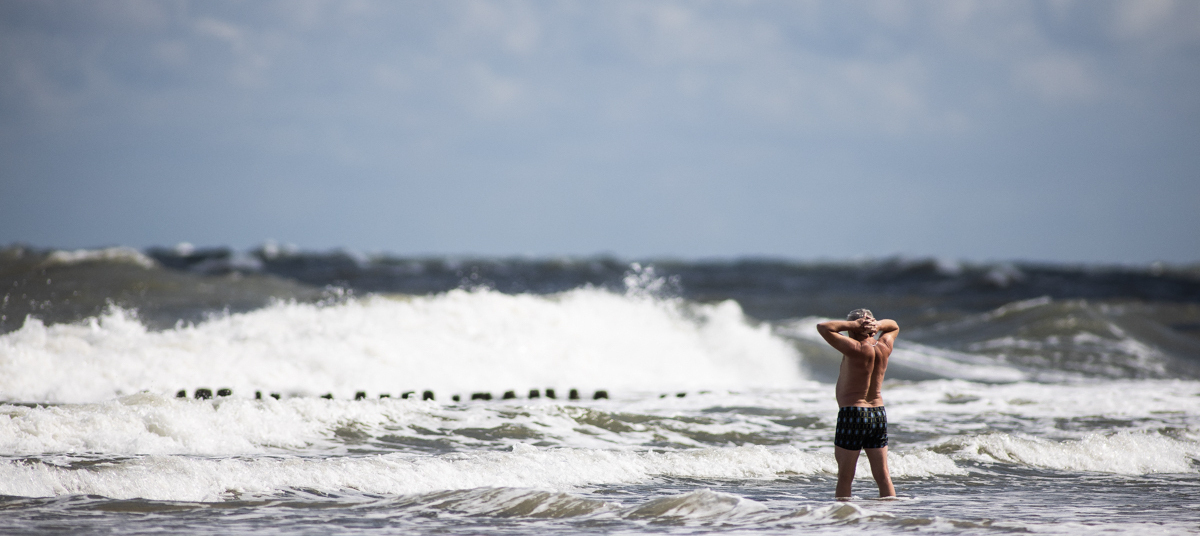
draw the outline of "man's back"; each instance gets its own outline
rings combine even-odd
[[[861,341],[858,348],[843,352],[843,356],[836,388],[836,397],[840,407],[855,406],[882,406],[881,385],[885,375],[889,357],[892,351],[892,337],[882,341],[871,338]]]
[[[836,396],[840,407],[861,406],[883,406],[881,387],[885,375],[889,357],[893,350],[895,338],[899,329],[897,323],[891,320],[878,321],[869,315],[854,320],[827,322],[818,325],[818,331],[829,344],[840,352],[843,356],[836,388]],[[851,336],[841,335],[838,331],[847,331]],[[881,334],[877,339],[873,336],[877,333]]]

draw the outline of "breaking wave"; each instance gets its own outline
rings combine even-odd
[[[585,288],[553,295],[510,295],[488,290],[458,290],[426,297],[372,296],[329,305],[280,303],[247,313],[218,316],[196,324],[152,332],[131,312],[118,308],[80,323],[47,326],[33,317],[19,330],[0,336],[0,392],[10,400],[49,402],[93,402],[144,390],[164,394],[191,387],[228,387],[243,395],[259,390],[313,395],[328,392],[344,398],[360,390],[379,392],[432,389],[440,393],[554,387],[620,390],[793,387],[804,379],[798,352],[785,340],[750,322],[735,301],[706,304]]]

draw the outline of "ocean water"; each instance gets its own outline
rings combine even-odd
[[[888,259],[850,263],[623,261],[611,259],[406,259],[341,252],[306,253],[270,245],[249,253],[181,246],[171,249],[54,251],[12,246],[0,255],[0,508],[0,533],[379,534],[796,534],[1200,533],[1200,272],[1193,268],[964,264],[933,260]],[[891,427],[890,464],[899,499],[879,500],[863,458],[851,502],[834,502],[833,387],[839,357],[818,338],[814,324],[862,305],[901,324],[884,391]]]

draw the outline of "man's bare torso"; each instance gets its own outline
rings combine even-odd
[[[851,315],[861,314],[853,320],[821,322],[817,327],[818,331],[825,340],[843,356],[836,388],[836,397],[840,407],[883,407],[881,388],[889,359],[899,327],[893,319],[876,320],[867,309],[852,311]],[[849,335],[841,335],[842,330]]]
[[[891,345],[872,337],[859,342],[859,348],[844,353],[836,386],[836,396],[839,407],[859,406],[864,407],[876,407],[884,405],[881,392],[881,385],[885,375],[889,357],[892,351]]]

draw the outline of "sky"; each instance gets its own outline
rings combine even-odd
[[[307,249],[417,255],[846,259],[894,256],[1085,263],[1200,262],[1200,2],[1190,1],[653,1],[217,1],[0,1],[0,242],[59,248],[191,244],[249,249],[269,239]]]

